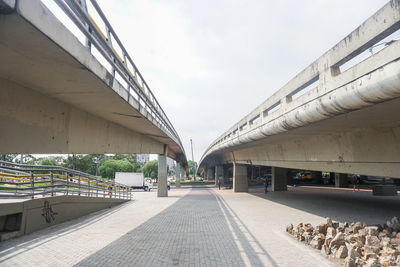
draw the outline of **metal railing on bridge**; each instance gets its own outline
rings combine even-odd
[[[125,88],[128,93],[128,103],[130,98],[134,98],[139,104],[139,109],[142,108],[150,114],[153,121],[159,124],[158,126],[178,144],[183,148],[182,144],[178,135],[156,98],[131,58],[98,4],[95,0],[90,0],[92,9],[88,10],[87,0],[54,0],[61,9],[79,29],[84,35],[86,39],[86,46],[90,52],[93,45],[111,66],[111,72],[114,78],[116,78],[116,72],[127,84]],[[89,12],[96,12],[96,16],[100,18],[105,27],[105,34],[98,23],[97,24]],[[122,51],[122,55],[118,54],[117,50]]]
[[[368,19],[355,30],[292,79],[285,85],[224,133],[211,143],[202,156],[200,163],[209,155],[215,152],[252,142],[331,117],[390,100],[399,96],[400,92],[389,82],[385,85],[379,83],[375,86],[368,85],[361,88],[362,84],[367,84],[363,79],[369,80],[373,72],[398,61],[400,57],[400,0],[392,0]]]
[[[29,198],[53,196],[68,195],[72,195],[94,197],[128,199],[132,199],[132,190],[128,186],[121,184],[82,172],[71,169],[58,166],[46,166],[19,164],[2,161],[0,161],[0,198]]]

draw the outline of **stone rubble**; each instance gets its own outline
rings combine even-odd
[[[300,222],[296,227],[291,224],[286,227],[286,231],[298,240],[316,249],[321,250],[322,255],[337,259],[343,259],[343,266],[348,267],[379,267],[400,266],[400,221],[397,217],[393,217],[390,221],[383,225],[368,226],[360,222],[350,223],[340,223],[327,218],[325,223],[314,226],[308,223],[304,224]]]

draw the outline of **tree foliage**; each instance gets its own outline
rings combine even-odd
[[[15,158],[19,155],[15,154],[1,154],[0,156],[0,160],[10,162],[14,162]]]
[[[104,178],[110,179],[114,179],[115,177],[115,172],[134,172],[134,168],[133,164],[127,161],[123,160],[108,159],[99,167],[98,171],[100,175]]]
[[[156,179],[158,175],[158,160],[153,160],[153,161],[146,162],[142,168],[142,172],[143,172],[145,177],[149,177],[153,179]]]
[[[71,156],[70,156],[64,161],[63,166],[72,169],[80,171],[94,175],[96,172],[96,164],[94,160],[94,155],[73,155]]]
[[[37,160],[37,163],[40,165],[50,165],[54,166],[59,165],[57,159],[54,157],[48,157],[44,158],[41,158]]]
[[[27,154],[22,155],[22,163],[21,160],[21,155],[19,154],[1,154],[0,156],[0,160],[10,162],[20,163],[31,164],[36,164],[37,160],[33,155]]]
[[[195,173],[197,169],[197,162],[189,160],[188,163],[189,171],[189,175],[194,176]]]
[[[116,169],[116,171],[122,171],[127,168],[131,172],[141,172],[143,164],[136,162],[136,154],[117,154],[113,155],[95,154],[90,154],[88,155],[69,155],[68,157],[58,156],[52,156],[40,158],[36,158],[31,155],[23,155],[23,163],[27,164],[44,165],[52,165],[61,166],[77,170],[94,175],[96,174],[96,167],[98,170],[98,174],[113,180],[115,171],[113,172],[109,170]],[[0,154],[0,160],[12,162],[20,163],[21,159],[21,155],[15,154]],[[115,163],[110,164],[109,159],[123,163]],[[101,167],[103,171],[103,175],[99,171]],[[105,163],[106,165],[102,167]]]

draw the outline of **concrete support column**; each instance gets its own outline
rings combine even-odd
[[[218,185],[218,182],[220,179],[221,183],[223,183],[224,171],[223,165],[216,165],[215,168],[215,185]]]
[[[316,183],[323,183],[322,174],[322,172],[312,171],[311,173],[312,177],[312,181]]]
[[[331,183],[333,181],[334,183],[335,179],[335,173],[334,172],[330,172],[329,177],[330,175],[329,179],[329,183]]]
[[[335,187],[340,188],[344,187],[348,187],[348,176],[347,174],[339,173],[335,173]]]
[[[208,180],[213,180],[214,178],[214,174],[213,169],[209,168],[207,171],[207,176]]]
[[[176,178],[175,185],[177,187],[181,187],[180,181],[181,179],[181,167],[179,163],[177,163],[176,168],[175,174]]]
[[[272,167],[272,177],[271,190],[274,191],[286,191],[287,189],[287,177],[288,169],[284,168],[274,167]]]
[[[233,167],[233,192],[248,192],[248,182],[247,167],[246,165],[236,164],[234,162]]]
[[[184,180],[185,180],[185,171],[183,167],[182,167],[180,171],[181,171],[181,179]]]
[[[166,197],[168,196],[167,183],[167,165],[166,156],[162,155],[158,155],[158,187],[157,196],[160,197]]]

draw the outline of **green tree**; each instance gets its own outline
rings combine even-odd
[[[134,172],[141,172],[141,168],[143,167],[143,164],[137,162],[135,154],[116,154],[110,158],[117,160],[124,160],[130,162],[134,167]]]
[[[134,168],[134,172],[142,172],[142,167],[145,166],[141,163],[136,162],[134,163],[133,164]]]
[[[112,156],[112,159],[119,160],[125,160],[131,162],[129,163],[134,163],[138,162],[136,160],[136,155],[134,154],[114,154],[116,155]]]
[[[196,173],[197,167],[197,162],[189,160],[188,163],[189,171],[189,175],[194,176],[195,171]]]
[[[96,170],[95,155],[72,155],[67,158],[64,162],[63,166],[69,168],[87,173],[94,175],[96,172]]]
[[[38,164],[41,165],[51,165],[55,166],[60,164],[58,163],[56,158],[54,157],[48,157],[46,158],[39,158],[38,160]]]
[[[37,163],[37,158],[36,158],[32,155],[28,154],[24,154],[23,156],[23,160],[22,162],[23,164],[36,165]],[[17,162],[21,163],[21,159],[20,156],[16,158]]]
[[[108,159],[101,164],[98,170],[98,173],[104,178],[110,179],[114,179],[115,177],[115,172],[134,172],[134,168],[133,164],[125,160],[122,160]]]
[[[1,153],[0,158],[1,161],[14,162],[15,160],[18,156],[17,154],[2,154]]]
[[[152,161],[146,162],[142,168],[142,172],[143,172],[145,177],[149,177],[153,179],[156,179],[158,175],[158,160],[154,160]]]

